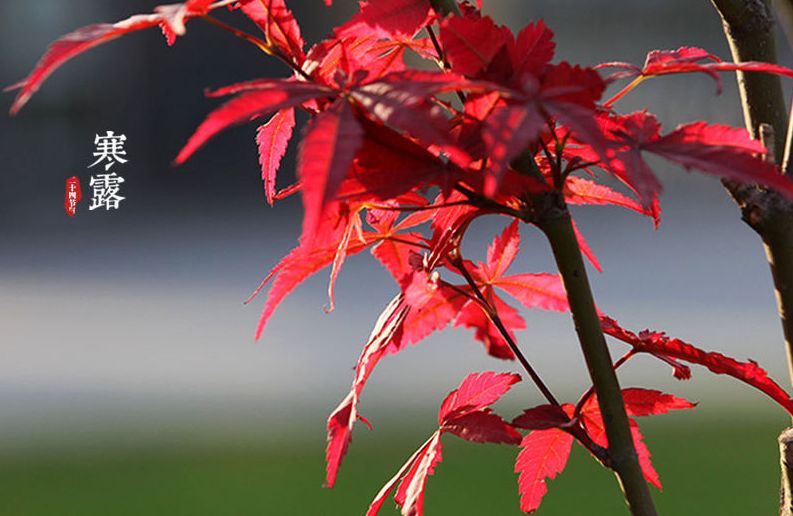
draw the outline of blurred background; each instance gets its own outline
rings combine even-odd
[[[368,384],[361,409],[376,429],[359,428],[335,489],[322,490],[326,416],[348,391],[355,362],[379,312],[396,291],[392,279],[369,255],[352,257],[338,280],[336,312],[325,315],[327,270],[306,282],[281,307],[258,343],[252,338],[264,298],[242,305],[267,271],[297,242],[302,212],[298,197],[266,206],[254,142],[255,123],[220,134],[185,165],[174,169],[169,163],[215,102],[202,96],[205,89],[256,77],[285,76],[288,71],[250,46],[196,20],[171,49],[156,30],[133,34],[84,54],[55,73],[17,118],[0,117],[0,448],[0,515],[98,514],[362,514],[375,493],[432,430],[439,401],[470,371],[514,369],[514,365],[487,358],[468,332],[450,329],[382,362]],[[608,208],[576,209],[577,221],[605,268],[591,278],[600,307],[632,329],[659,328],[702,347],[757,361],[786,386],[785,359],[768,270],[761,247],[717,181],[656,162],[665,188],[661,229],[631,212]],[[790,421],[763,396],[731,380],[696,368],[691,382],[676,382],[665,365],[639,358],[621,372],[622,384],[659,388],[701,403],[695,410],[644,421],[644,432],[666,489],[656,497],[663,514],[772,514],[777,508],[776,434]],[[612,60],[642,64],[647,50],[697,46],[729,59],[718,16],[707,1],[678,0],[490,0],[485,11],[515,30],[542,17],[556,34],[557,58],[589,65]],[[7,86],[26,76],[52,39],[82,26],[151,11],[157,2],[141,0],[5,0],[0,5],[0,83]],[[427,514],[519,514],[513,448],[459,442],[449,436],[442,464],[428,485]],[[623,112],[649,107],[668,126],[699,119],[742,126],[734,78],[725,74],[722,96],[706,76],[673,77],[647,82],[620,103]],[[570,321],[566,315],[531,312],[518,341],[559,398],[573,400],[589,386]],[[567,471],[551,485],[540,514],[595,514],[625,513],[612,476],[577,448]],[[88,212],[93,139],[108,130],[125,134],[128,165],[113,167],[125,179],[120,210]],[[309,45],[354,12],[353,1],[340,0],[329,10],[318,0],[290,1]],[[533,230],[524,230],[523,255],[513,270],[552,271],[549,249]],[[486,244],[505,222],[491,218],[477,224],[466,244],[470,258],[482,258]],[[542,401],[528,382],[517,386],[500,406],[508,416]],[[64,180],[73,174],[81,178],[85,197],[73,220],[63,213]],[[278,182],[283,187],[294,180],[294,148],[290,148]],[[244,17],[222,12],[219,17],[255,31]],[[788,46],[780,37],[781,63],[793,65]]]

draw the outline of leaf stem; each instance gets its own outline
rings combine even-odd
[[[463,201],[456,201],[440,204],[430,204],[425,206],[413,205],[406,205],[392,206],[372,204],[368,206],[368,208],[377,210],[388,211],[413,212],[427,211],[432,210],[463,205],[471,205],[469,201],[465,200]]]
[[[438,55],[438,59],[437,63],[440,69],[444,71],[451,69],[449,62],[447,61],[441,45],[435,34],[433,29],[429,24],[425,28],[429,36],[435,50]],[[456,90],[457,97],[464,105],[466,101],[466,97],[460,90]]]
[[[268,55],[275,57],[285,64],[296,73],[308,81],[312,80],[305,71],[283,55],[280,51],[263,40],[225,23],[209,15],[204,15],[202,18],[214,25],[230,33],[247,41],[255,46]]]
[[[263,40],[259,38],[225,23],[209,15],[205,15],[201,17],[208,22],[252,44],[268,55],[275,56],[275,53],[272,47]]]
[[[522,218],[522,213],[510,207],[503,205],[476,192],[458,183],[455,187],[456,190],[466,195],[473,205],[486,209],[491,210],[496,213],[512,216],[518,218]]]
[[[403,244],[405,245],[414,246],[423,249],[431,251],[432,247],[426,244],[419,242],[413,242],[398,237],[392,236],[387,236],[380,239],[385,241],[385,240]]]
[[[521,351],[500,318],[496,309],[486,298],[470,273],[467,269],[461,256],[458,253],[451,263],[462,275],[475,295],[479,305],[483,310],[485,314],[498,330],[500,334],[532,380],[549,403],[556,406],[561,406],[559,402]]]
[[[610,107],[624,96],[631,91],[648,77],[640,75],[635,78],[617,93],[604,103],[604,107]]]

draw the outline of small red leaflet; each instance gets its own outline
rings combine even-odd
[[[449,394],[442,404],[438,418],[439,427],[376,496],[369,509],[367,516],[376,515],[389,495],[396,488],[395,500],[402,510],[402,514],[419,516],[423,514],[424,493],[427,480],[441,460],[441,436],[448,432],[470,441],[515,444],[520,443],[520,434],[508,423],[493,413],[489,407],[510,389],[512,385],[520,381],[520,376],[512,374],[485,372],[471,374],[462,382],[460,386]]]

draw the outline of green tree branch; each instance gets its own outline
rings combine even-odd
[[[602,414],[609,445],[608,449],[612,467],[618,477],[631,513],[635,516],[655,516],[657,512],[638,460],[620,387],[601,326],[582,255],[575,233],[570,215],[562,195],[556,192],[536,196],[532,221],[536,223],[548,238],[565,287],[576,330]]]

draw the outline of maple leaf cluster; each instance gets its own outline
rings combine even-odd
[[[609,446],[596,396],[590,388],[575,405],[558,403],[519,351],[514,333],[527,327],[518,308],[569,311],[567,295],[558,273],[509,271],[520,251],[519,221],[537,225],[550,198],[560,205],[617,205],[659,221],[661,185],[644,157],[651,153],[689,169],[793,196],[793,185],[767,157],[767,149],[742,129],[695,120],[667,132],[649,111],[620,114],[614,104],[644,80],[666,74],[700,72],[719,80],[718,72],[741,70],[793,76],[792,70],[763,62],[727,63],[696,47],[650,53],[643,67],[616,62],[590,67],[555,61],[553,33],[541,20],[529,24],[516,34],[481,13],[481,4],[459,3],[459,13],[445,16],[434,11],[429,0],[369,0],[360,2],[360,10],[323,40],[308,47],[286,0],[190,0],[118,22],[86,26],[55,41],[28,77],[10,88],[19,90],[10,112],[15,115],[56,68],[85,50],[134,31],[159,26],[170,46],[193,18],[202,18],[246,41],[285,64],[286,77],[253,79],[207,92],[209,96],[227,98],[197,129],[174,160],[182,164],[219,131],[254,120],[266,200],[271,203],[300,192],[305,212],[299,244],[276,265],[254,294],[270,284],[256,335],[258,339],[278,306],[301,282],[330,266],[329,309],[333,309],[335,281],[347,257],[368,249],[398,283],[398,294],[386,305],[359,357],[350,391],[329,417],[326,485],[333,486],[357,420],[363,387],[379,361],[451,325],[470,329],[491,357],[520,361],[549,403],[528,409],[509,423],[489,407],[521,379],[517,374],[472,373],[442,402],[437,429],[377,495],[368,512],[375,515],[391,493],[405,515],[422,514],[426,481],[441,460],[441,436],[451,433],[468,441],[520,445],[515,466],[523,511],[536,511],[551,479],[563,471],[574,440],[606,466],[610,466]],[[645,352],[672,366],[675,378],[690,378],[690,363],[736,378],[763,392],[793,414],[792,398],[754,362],[742,362],[654,332],[632,333],[602,314],[603,332],[631,346],[614,368]],[[492,214],[512,220],[488,247],[484,263],[464,259],[460,245],[472,221]],[[694,407],[685,400],[653,390],[634,388],[621,391],[628,416],[635,417]],[[298,146],[297,183],[279,189],[276,175],[296,128],[297,111],[309,117]],[[662,487],[634,418],[630,420],[634,442],[647,482]],[[213,18],[212,11],[224,7],[252,21],[262,34],[252,35]],[[609,99],[602,97],[610,84],[630,78],[630,82]],[[580,248],[597,270],[600,264],[579,233]],[[609,177],[621,181],[628,194],[607,186]]]

